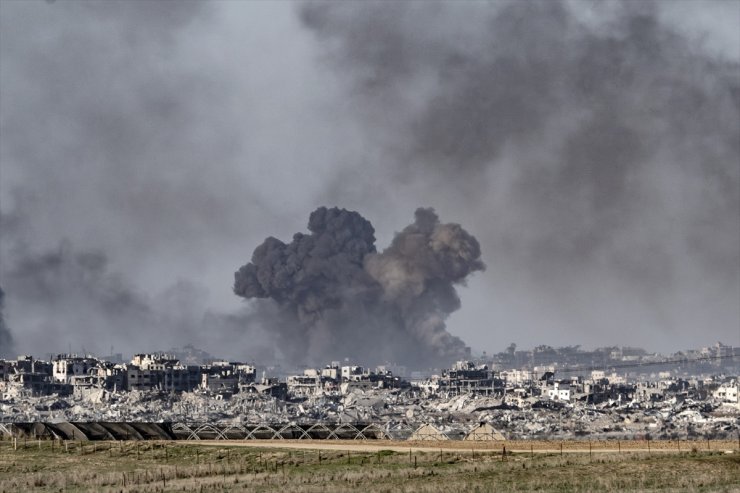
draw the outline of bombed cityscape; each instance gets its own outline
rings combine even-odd
[[[395,235],[389,247],[377,251],[373,225],[357,212],[321,206],[309,215],[308,234],[296,233],[289,244],[270,236],[254,250],[250,261],[234,273],[234,295],[259,301],[253,315],[273,330],[273,343],[280,348],[281,359],[240,362],[219,359],[191,345],[165,352],[141,353],[124,362],[121,354],[106,357],[60,353],[46,361],[29,355],[0,361],[0,422],[5,435],[28,434],[53,436],[120,439],[126,435],[141,436],[136,423],[146,423],[147,431],[164,440],[199,438],[375,438],[423,440],[470,439],[485,425],[487,440],[573,437],[639,439],[735,438],[740,420],[740,348],[723,343],[664,356],[637,348],[614,346],[587,351],[575,346],[557,348],[541,345],[524,352],[511,343],[504,353],[472,356],[471,348],[447,331],[445,321],[462,304],[454,286],[463,284],[472,273],[485,270],[478,241],[457,223],[442,223],[432,208],[417,208],[414,222]],[[443,361],[454,362],[448,368],[433,367]]]
[[[215,491],[308,492],[740,491],[740,0],[644,0],[328,1],[0,0],[0,491],[193,492]]]
[[[720,344],[664,356],[625,346],[585,351],[577,347],[552,348],[546,345],[522,352],[513,345],[505,352],[457,363],[429,375],[392,364],[369,369],[341,360],[291,373],[284,368],[218,360],[190,346],[166,353],[136,354],[129,363],[88,356],[61,354],[46,362],[26,356],[0,362],[0,425],[3,432],[67,437],[73,429],[78,437],[122,439],[127,434],[139,437],[141,425],[160,439],[217,438],[302,438],[329,438],[375,438],[426,440],[470,439],[485,423],[489,440],[583,437],[594,439],[669,439],[736,438],[740,416],[738,365],[740,348]]]

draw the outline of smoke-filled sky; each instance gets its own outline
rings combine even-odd
[[[0,1],[0,285],[5,294],[3,317],[15,346],[0,322],[0,353],[81,351],[130,353],[192,343],[227,357],[281,353],[263,300],[246,300],[234,294],[234,274],[268,236],[289,244],[295,232],[305,232],[309,214],[321,206],[354,210],[373,225],[379,253],[412,221],[416,208],[433,208],[445,224],[457,223],[478,240],[486,270],[473,272],[457,291],[462,306],[446,320],[446,330],[477,352],[536,345],[634,345],[665,352],[721,342],[740,345],[740,1],[594,2],[242,2]]]

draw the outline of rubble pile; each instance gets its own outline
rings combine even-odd
[[[218,361],[197,365],[183,365],[178,357],[159,353],[135,355],[130,364],[114,363],[89,356],[60,355],[51,363],[23,355],[14,361],[0,361],[0,423],[32,424],[87,423],[124,423],[181,425],[185,430],[235,428],[251,436],[263,426],[260,437],[326,434],[329,438],[348,433],[364,437],[367,425],[393,439],[464,439],[474,429],[486,426],[478,435],[523,439],[654,439],[737,438],[740,427],[740,385],[735,364],[735,348],[718,344],[715,351],[725,353],[706,361],[712,373],[695,374],[673,371],[617,373],[625,366],[601,369],[557,379],[555,375],[572,373],[554,366],[494,370],[495,363],[460,361],[434,375],[406,381],[388,367],[371,369],[334,361],[322,368],[304,368],[302,373],[270,378],[249,363]],[[640,370],[651,366],[647,361],[639,365]]]
[[[502,398],[469,394],[447,397],[423,396],[415,390],[355,390],[343,396],[318,396],[296,402],[286,401],[260,394],[237,394],[228,400],[212,393],[116,392],[100,391],[65,397],[46,396],[0,401],[0,413],[7,422],[139,422],[162,423],[208,423],[253,425],[265,423],[348,423],[375,423],[393,438],[406,439],[421,426],[429,424],[450,439],[462,439],[467,432],[480,423],[488,423],[509,439],[571,439],[575,437],[594,439],[660,439],[735,438],[740,428],[740,407],[734,404],[699,402],[691,400],[645,403],[633,402],[622,404],[613,403],[589,404],[577,401],[568,403],[536,400],[525,401],[521,406],[508,404]]]

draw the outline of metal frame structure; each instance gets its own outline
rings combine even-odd
[[[224,423],[155,423],[125,422],[116,423],[100,422],[83,423],[79,422],[44,423],[39,421],[29,423],[0,423],[0,437],[39,437],[39,431],[43,430],[43,435],[56,439],[69,440],[221,440],[384,440],[405,439],[411,430],[404,428],[389,430],[385,424],[372,422],[354,423],[328,423],[324,422],[310,423],[262,423],[246,424]]]

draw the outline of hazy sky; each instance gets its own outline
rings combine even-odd
[[[5,293],[5,319],[16,345],[0,347],[2,352],[107,351],[125,352],[165,349],[190,342],[227,357],[270,353],[270,329],[251,318],[252,305],[233,294],[234,273],[268,235],[287,241],[306,228],[309,213],[321,205],[354,209],[374,224],[379,250],[412,220],[417,207],[433,207],[444,222],[457,222],[479,240],[485,265],[459,293],[463,306],[447,320],[447,329],[477,351],[501,351],[508,345],[635,345],[664,352],[722,342],[740,346],[740,1],[596,2],[260,2],[0,1],[0,285]]]

